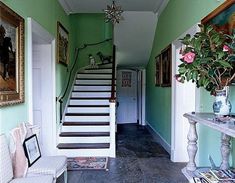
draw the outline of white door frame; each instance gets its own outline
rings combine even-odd
[[[183,117],[183,114],[187,112],[195,112],[199,111],[200,101],[200,92],[193,83],[187,82],[183,84],[176,81],[174,77],[178,69],[179,51],[181,44],[179,39],[183,37],[187,34],[193,35],[200,30],[197,23],[188,30],[178,38],[172,43],[172,88],[171,115],[171,161],[176,162],[188,162],[187,146],[187,142],[188,124],[187,119]]]
[[[27,68],[28,76],[28,116],[29,122],[30,124],[34,124],[33,119],[33,77],[32,69],[33,71],[33,36],[35,36],[39,37],[42,42],[51,46],[51,64],[52,68],[51,70],[52,86],[52,90],[48,90],[52,92],[52,97],[51,101],[48,101],[52,107],[51,122],[49,125],[48,129],[42,129],[46,132],[48,140],[51,139],[50,142],[50,146],[46,147],[49,150],[45,151],[48,152],[50,156],[51,155],[56,153],[56,103],[55,98],[56,100],[55,73],[55,62],[56,64],[55,57],[55,38],[46,30],[38,23],[31,18],[27,18],[27,27],[28,37],[27,35],[28,40],[27,42],[28,46],[27,50],[28,52],[27,56],[28,60]]]

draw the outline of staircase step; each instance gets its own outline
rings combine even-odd
[[[58,136],[63,137],[97,137],[110,136],[110,133],[108,132],[63,132]]]
[[[108,122],[108,124],[103,122],[104,120],[100,122],[98,122],[94,120],[97,123],[101,123],[101,125],[95,124],[95,125],[90,122],[87,124],[85,123],[87,123],[84,119],[83,125],[79,124],[79,126],[77,125],[62,125],[61,130],[61,132],[110,132],[110,127]],[[95,119],[97,120],[97,116]],[[103,123],[105,124],[107,125],[103,125]],[[80,141],[79,141],[77,142],[82,142]],[[82,123],[81,121],[80,123]]]
[[[93,78],[108,79],[112,79],[112,73],[97,73],[93,72],[95,73],[77,73],[77,77],[78,79],[81,78],[88,78],[92,79]]]
[[[108,100],[111,98],[109,97],[101,97],[89,98],[85,98],[81,97],[83,98],[79,97],[72,97],[69,99],[74,100]],[[102,105],[102,104],[101,103],[101,105]]]
[[[76,92],[72,92],[72,97],[77,97],[86,98],[90,98],[105,97],[111,97],[111,91],[106,92],[102,91],[103,92],[97,92],[93,91],[91,92],[87,91],[83,92],[85,91],[74,91]]]
[[[79,72],[76,74],[87,75],[91,75],[89,74],[94,75],[92,74],[97,75],[112,75],[112,73],[101,73],[97,72],[89,73]]]
[[[109,116],[109,113],[66,113],[65,116]]]
[[[75,83],[77,84],[81,84],[94,85],[94,84],[107,85],[107,84],[111,85],[112,81],[111,79],[98,79],[100,78],[96,79],[92,79],[94,78],[89,79],[85,78],[78,78],[80,79],[76,79]]]
[[[108,143],[61,143],[57,145],[57,148],[60,149],[102,149],[109,148],[110,146],[110,144]]]
[[[91,107],[91,108],[95,107],[99,107],[97,108],[102,107],[109,107],[109,105],[68,105],[68,107],[83,107],[87,108]]]
[[[88,107],[85,105],[69,105],[67,109],[67,113],[95,113],[93,112],[98,113],[109,113],[110,111],[109,105],[88,105]]]
[[[70,99],[69,104],[70,105],[109,105],[109,99],[111,98],[107,97],[109,98],[86,98],[74,97]]]
[[[64,121],[63,126],[104,126],[109,125],[109,122],[94,122],[96,121],[92,122],[88,122],[84,121],[85,122],[65,122]]]
[[[73,87],[73,91],[84,91],[82,90],[87,91],[92,91],[103,90],[107,90],[111,91],[111,85],[95,85],[97,86],[91,85],[76,85]]]
[[[83,71],[85,73],[112,73],[112,68],[107,68],[109,67],[105,68],[98,68],[96,69],[92,68],[88,68]]]
[[[84,70],[101,70],[112,69],[112,67],[109,67],[105,68],[87,68]]]
[[[109,81],[113,79],[109,78],[91,78],[79,77],[80,78],[76,78],[76,80],[109,80]]]

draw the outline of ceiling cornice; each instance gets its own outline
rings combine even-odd
[[[156,9],[157,10],[153,13],[156,13],[158,16],[159,17],[166,7],[169,1],[170,0],[163,0],[161,4],[160,8]]]
[[[69,15],[72,13],[72,9],[71,8],[66,1],[67,0],[59,0],[59,2],[62,7],[62,10],[63,8],[65,12],[68,16]]]

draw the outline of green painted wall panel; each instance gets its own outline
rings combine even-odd
[[[214,9],[224,1],[206,0],[170,0],[166,8],[160,16],[158,20],[158,23],[156,28],[154,41],[149,62],[147,66],[146,101],[146,119],[148,123],[155,128],[156,131],[171,145],[171,88],[155,87],[154,81],[155,69],[155,63],[154,59],[161,51],[163,49],[191,27],[195,24],[199,22],[205,16]],[[220,141],[218,139],[218,133],[205,127],[199,126],[199,146],[198,163],[203,165],[208,163],[208,154],[211,154],[217,163],[220,161],[218,150]],[[206,92],[202,91],[201,94],[201,101],[203,105],[203,111],[210,109],[213,102],[213,97],[209,96]]]
[[[48,32],[56,37],[57,25],[58,19],[70,32],[69,17],[65,13],[59,4],[57,0],[42,0],[38,1],[34,0],[3,0],[3,2],[25,19],[25,69],[28,63],[27,58],[27,53],[28,55],[27,48],[28,48],[27,41],[27,16],[32,18],[45,28]],[[4,107],[0,107],[0,133],[8,133],[10,129],[11,129],[21,122],[28,122],[28,82],[27,84],[28,73],[26,69],[25,70],[25,102],[22,104]],[[61,87],[65,81],[64,79],[66,75],[66,68],[60,64],[56,64],[56,83],[57,89],[56,87],[57,94],[61,89]]]

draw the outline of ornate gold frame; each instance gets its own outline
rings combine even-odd
[[[0,19],[3,20],[16,29],[15,35],[16,33],[15,43],[16,47],[15,54],[15,78],[16,86],[14,91],[6,90],[0,90],[0,106],[12,105],[14,104],[23,103],[24,101],[24,19],[4,4],[5,3],[0,2]]]

